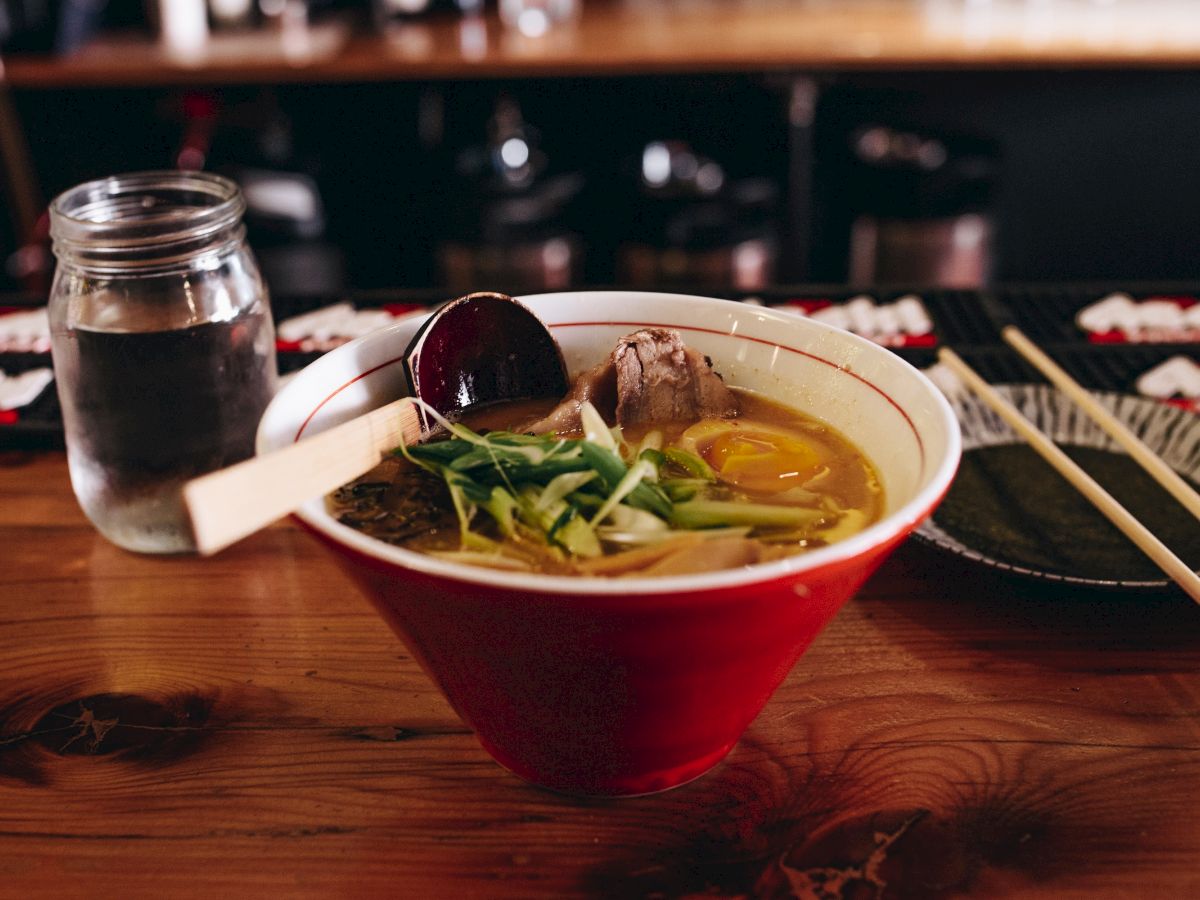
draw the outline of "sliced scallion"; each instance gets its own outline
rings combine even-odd
[[[799,507],[777,506],[766,504],[739,501],[691,500],[675,505],[671,517],[671,523],[679,527],[693,529],[727,526],[748,526],[760,528],[800,528],[813,525],[829,517],[829,513],[822,510]]]

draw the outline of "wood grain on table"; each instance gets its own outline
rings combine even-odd
[[[656,796],[618,800],[577,800],[530,787],[492,763],[406,652],[314,540],[282,523],[209,560],[128,555],[97,536],[74,504],[62,453],[0,453],[0,897],[425,896],[532,897],[594,896],[935,897],[1186,897],[1200,893],[1200,614],[1183,594],[1106,596],[1001,579],[911,542],[891,558],[810,649],[727,760],[697,782]]]

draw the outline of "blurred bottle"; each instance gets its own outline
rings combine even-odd
[[[376,28],[381,31],[390,31],[397,28],[427,20],[440,14],[453,14],[471,17],[483,15],[486,0],[371,0],[372,14]]]
[[[254,248],[265,279],[276,297],[334,296],[346,289],[344,253],[327,237],[327,213],[320,183],[321,161],[306,156],[297,147],[291,119],[268,92],[245,105],[224,111],[211,139],[211,146],[202,157],[192,156],[192,161],[221,172],[237,182],[247,203],[244,217],[249,241]]]
[[[987,284],[993,267],[994,222],[991,207],[999,151],[991,141],[963,136],[934,136],[872,124],[852,135],[853,159],[848,200],[855,212],[851,227],[848,279],[854,285],[889,283],[967,289]]]
[[[206,0],[158,0],[159,33],[161,45],[168,55],[185,60],[194,60],[205,53],[209,38],[208,10]]]
[[[778,257],[778,243],[775,219],[778,192],[773,182],[760,178],[729,179],[720,163],[696,153],[689,144],[679,141],[653,141],[643,148],[633,203],[634,212],[628,240],[618,249],[618,277],[622,283],[637,287],[668,286],[699,286],[746,291],[760,290],[774,279]]]
[[[491,288],[513,291],[562,289],[578,283],[582,270],[584,251],[581,239],[570,224],[572,207],[584,183],[581,175],[572,172],[556,173],[541,146],[541,134],[526,122],[519,106],[511,97],[501,96],[487,125],[487,143],[465,149],[457,158],[453,195],[466,199],[458,204],[449,231],[456,237],[442,242],[437,253],[443,282],[455,291]]]
[[[380,30],[387,30],[396,26],[411,23],[419,20],[431,11],[432,5],[432,0],[372,0],[372,10],[376,27]]]
[[[231,30],[249,28],[257,23],[257,12],[254,0],[208,0],[209,15],[213,27],[218,30]]]
[[[499,15],[503,24],[517,34],[529,38],[541,38],[555,29],[574,22],[580,11],[581,0],[499,0]]]

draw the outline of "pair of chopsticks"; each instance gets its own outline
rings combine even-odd
[[[938,360],[955,372],[971,390],[1000,416],[1087,499],[1145,553],[1195,601],[1200,604],[1200,577],[1089,475],[951,349],[940,348]],[[1181,504],[1200,520],[1200,495],[1122,423],[1100,405],[1093,397],[1018,329],[1010,325],[1002,329],[1002,338],[1073,401]]]

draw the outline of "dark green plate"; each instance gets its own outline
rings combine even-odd
[[[1143,591],[1164,589],[1169,582],[1160,569],[1011,430],[997,415],[968,393],[951,392],[950,399],[961,424],[964,450],[960,470],[944,502],[916,533],[918,539],[981,564],[1026,577],[1114,590]],[[1045,385],[1000,385],[997,389],[1193,569],[1200,569],[1200,522],[1138,466],[1115,442],[1058,390]],[[1129,395],[1096,393],[1098,400],[1176,471],[1195,486],[1200,480],[1200,416],[1165,403]]]

